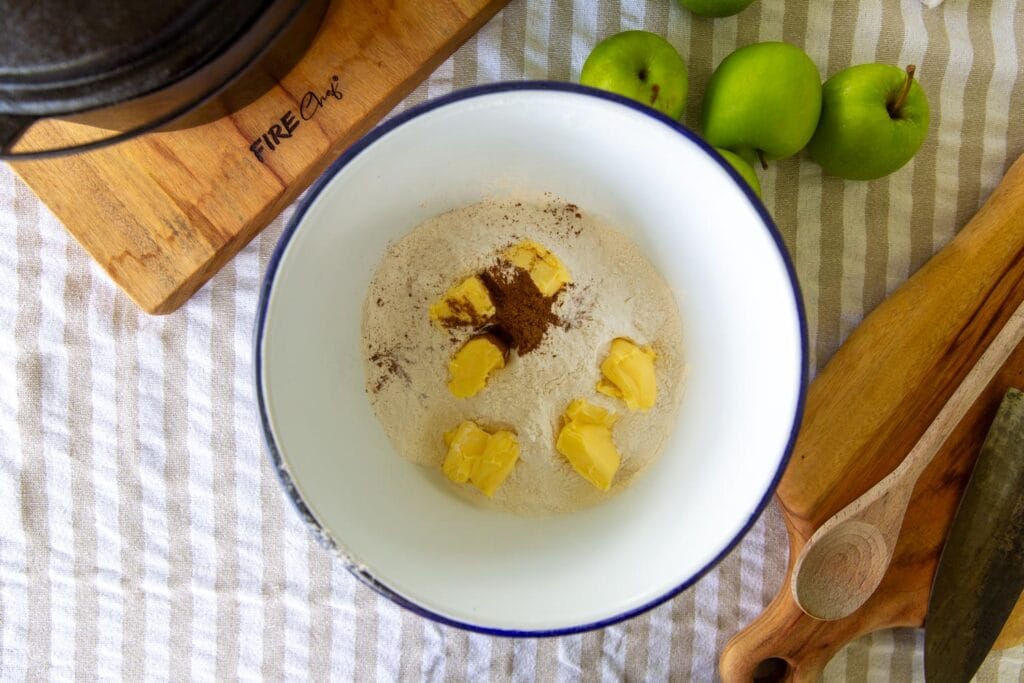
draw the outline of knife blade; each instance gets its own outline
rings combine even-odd
[[[959,505],[941,555],[932,587],[925,627],[925,675],[928,682],[966,682],[974,675],[994,643],[1024,588],[1024,392],[1011,388],[1003,400],[977,460]]]

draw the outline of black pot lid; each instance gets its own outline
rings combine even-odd
[[[30,116],[47,116],[98,108],[147,94],[182,79],[217,56],[251,25],[274,0],[157,0],[0,0],[0,113]]]

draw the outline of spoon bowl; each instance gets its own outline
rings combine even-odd
[[[832,527],[801,558],[802,570],[793,573],[793,592],[800,608],[810,615],[823,620],[839,619],[859,609],[880,585],[891,559],[893,548],[887,547],[886,539],[876,526],[855,520],[851,520]]]

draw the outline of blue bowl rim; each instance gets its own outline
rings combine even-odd
[[[416,614],[442,624],[490,636],[521,638],[566,636],[602,628],[630,619],[656,607],[690,587],[703,577],[740,543],[766,508],[784,473],[792,453],[803,417],[808,384],[808,333],[805,307],[796,271],[779,230],[761,201],[742,177],[714,148],[682,124],[639,102],[608,92],[573,83],[550,81],[515,81],[479,85],[455,91],[415,106],[383,122],[353,144],[332,163],[313,184],[301,200],[281,235],[269,262],[260,290],[254,329],[254,348],[253,357],[255,388],[263,436],[273,468],[293,505],[319,542],[345,562],[349,572],[374,591]],[[262,365],[262,347],[270,298],[282,258],[306,213],[330,181],[369,146],[403,124],[442,107],[481,96],[516,91],[558,91],[602,99],[627,107],[667,126],[701,148],[730,175],[754,207],[775,244],[790,280],[800,328],[801,352],[801,374],[797,404],[789,437],[772,482],[747,521],[726,546],[697,572],[677,586],[642,605],[601,620],[563,628],[531,630],[505,629],[464,622],[433,611],[408,599],[372,575],[367,568],[353,565],[303,500],[285,465],[271,428],[263,388]]]

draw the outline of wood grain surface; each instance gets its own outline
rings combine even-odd
[[[727,645],[720,660],[720,672],[725,681],[749,681],[763,659],[780,658],[788,664],[787,679],[801,681],[816,680],[831,657],[850,640],[875,629],[923,625],[931,583],[943,541],[970,471],[1003,395],[1011,386],[1024,387],[1024,343],[1019,343],[918,480],[911,499],[892,562],[877,592],[857,611],[843,619],[826,623],[803,614],[789,591],[794,560],[807,540],[825,521],[895,469],[923,434],[1024,298],[1024,161],[1022,157],[1012,166],[984,206],[954,240],[864,320],[811,385],[802,429],[789,465],[777,492],[790,537],[790,566],[782,590],[762,614]],[[996,645],[1006,647],[1024,642],[1024,600],[1020,601]]]
[[[151,134],[113,147],[75,156],[13,164],[15,170],[122,289],[145,311],[159,315],[175,310],[308,186],[348,145],[357,140],[505,4],[505,0],[334,0],[314,43],[300,62],[272,89],[237,112],[194,127]],[[51,119],[36,125],[25,138],[37,146],[81,140],[81,126]]]

